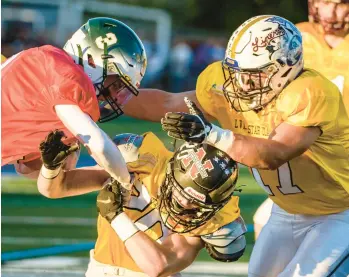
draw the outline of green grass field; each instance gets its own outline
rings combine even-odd
[[[36,188],[36,182],[31,180],[6,175],[2,177],[2,187],[1,185],[2,197],[1,205],[2,211],[2,243],[1,241],[2,252],[52,246],[51,239],[62,239],[62,241],[91,241],[95,240],[97,235],[95,225],[88,226],[84,225],[59,224],[36,224],[29,220],[25,217],[47,217],[58,222],[60,218],[78,218],[94,220],[97,216],[95,204],[96,192],[81,196],[62,199],[48,199],[40,195]],[[252,216],[257,208],[265,199],[266,195],[258,186],[254,181],[246,168],[240,168],[240,175],[237,186],[244,185],[242,193],[237,193],[240,197],[240,205],[242,216],[244,217],[246,224],[252,224]],[[141,134],[150,130],[160,137],[171,150],[171,141],[161,129],[160,124],[138,121],[125,117],[117,120],[117,124],[105,124],[101,126],[111,136],[124,132]],[[253,244],[253,233],[247,233],[247,246],[245,254],[239,261],[248,261],[250,256]],[[198,259],[201,260],[208,260],[210,259],[206,251],[202,251]],[[69,255],[88,257],[87,251],[74,253]],[[10,221],[14,217],[23,219],[19,221]]]

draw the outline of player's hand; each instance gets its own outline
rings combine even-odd
[[[190,113],[170,112],[166,113],[165,117],[161,119],[161,122],[163,130],[166,131],[169,136],[174,138],[197,143],[201,143],[205,140],[212,128],[212,125],[205,118],[203,114],[199,108],[192,101],[185,97],[184,100],[188,108]]]
[[[97,197],[97,209],[101,216],[107,219],[110,224],[114,218],[118,215],[123,212],[123,207],[126,196],[124,194],[128,192],[124,189],[118,181],[112,178],[110,178],[107,183],[99,193]]]
[[[41,142],[39,147],[41,155],[41,158],[45,167],[48,169],[53,170],[61,166],[69,155],[79,149],[79,145],[75,144],[71,146],[67,145],[62,142],[62,138],[65,136],[63,131],[56,130],[49,133],[45,140]]]

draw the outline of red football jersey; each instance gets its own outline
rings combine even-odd
[[[76,104],[96,122],[100,115],[98,102],[92,82],[84,72],[81,66],[75,64],[71,57],[64,50],[48,45],[41,47],[29,49],[18,54],[3,65],[1,77],[2,83],[1,110],[2,138],[2,165],[14,162],[21,159],[28,160],[38,157],[40,143],[52,130],[59,129],[64,131],[68,138],[73,138],[72,134],[68,131],[55,113],[54,106],[62,104]]]

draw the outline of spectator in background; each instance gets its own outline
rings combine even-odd
[[[195,55],[193,67],[193,75],[194,73],[196,77],[197,76],[210,64],[218,60],[222,60],[224,57],[225,51],[225,47],[223,43],[222,44],[222,40],[214,37],[209,37],[207,41],[201,43],[195,51]]]
[[[175,43],[173,48],[171,49],[169,65],[170,83],[170,87],[173,92],[178,92],[186,90],[189,88],[189,83],[190,79],[189,75],[191,74],[191,68],[193,61],[194,56],[193,51],[189,45],[182,39],[177,39]]]

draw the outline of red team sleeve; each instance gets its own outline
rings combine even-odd
[[[2,115],[1,119],[2,127],[2,164],[12,163],[18,160],[27,160],[27,155],[35,153],[37,157],[39,143],[45,138],[50,131],[57,129],[64,131],[69,140],[74,137],[60,120],[54,111],[54,106],[67,104],[72,105],[78,105],[82,111],[89,115],[94,121],[98,120],[100,115],[98,102],[93,84],[89,78],[84,72],[82,67],[74,63],[70,56],[66,54],[64,50],[50,46],[37,47],[22,52],[2,68],[2,99],[1,103]]]
[[[81,66],[69,63],[65,60],[67,59],[55,58],[56,54],[60,57],[63,54],[53,52],[52,58],[48,61],[49,65],[49,75],[50,85],[48,88],[48,94],[50,106],[52,109],[56,105],[62,105],[66,104],[71,105],[78,105],[82,111],[90,115],[90,116],[94,121],[98,120],[100,115],[99,112],[98,103],[95,92],[95,89],[91,81],[84,72]],[[66,58],[70,60],[70,57]]]

